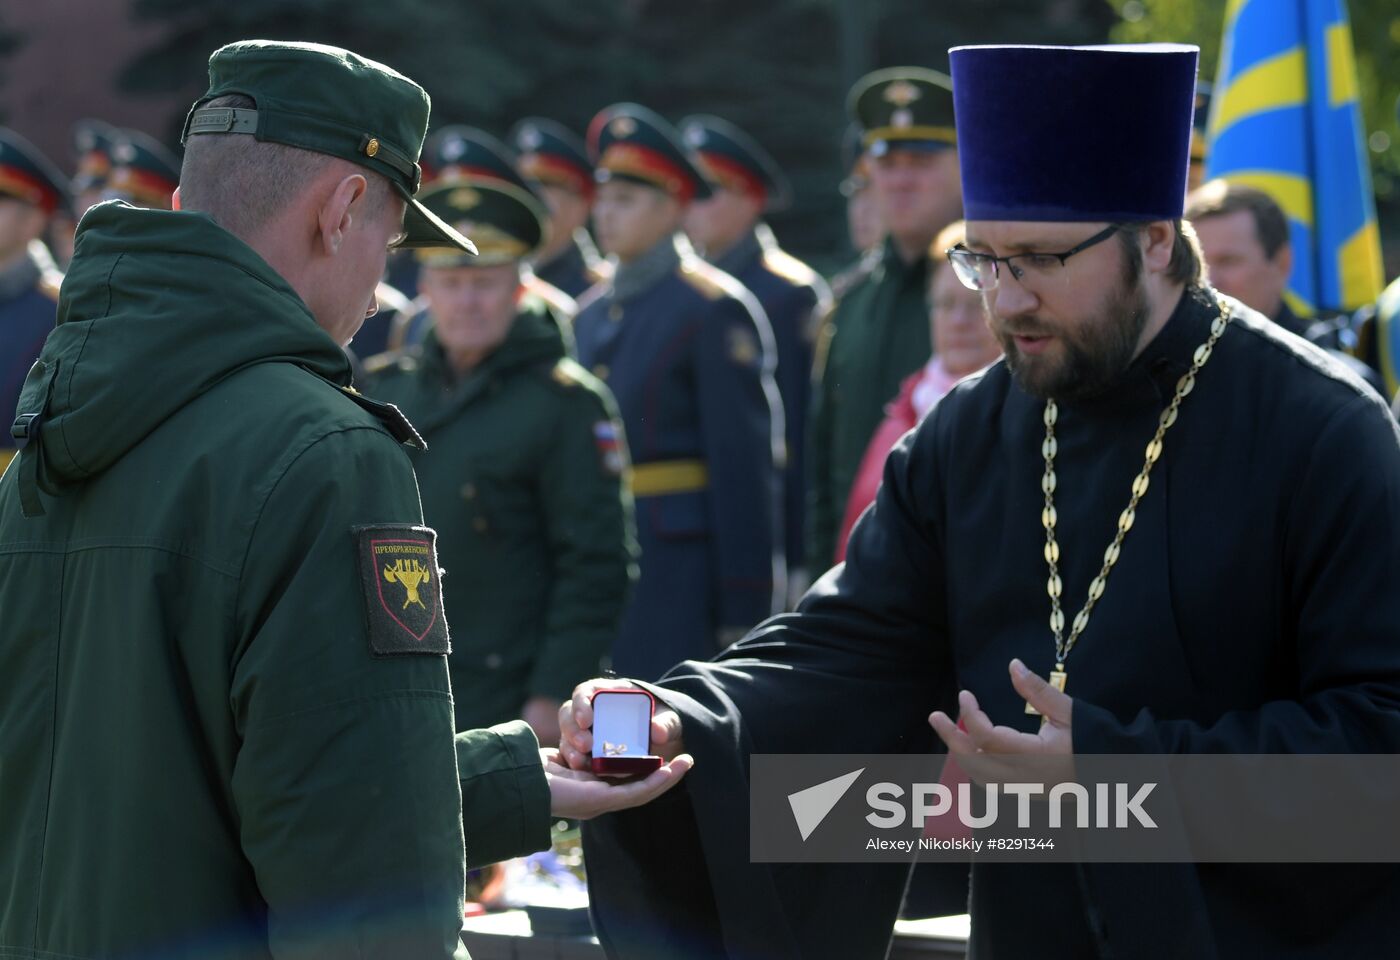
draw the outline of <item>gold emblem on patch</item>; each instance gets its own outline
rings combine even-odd
[[[923,95],[916,85],[906,80],[897,80],[889,85],[882,95],[884,100],[898,107],[907,107]]]
[[[407,595],[400,609],[406,609],[412,604],[427,609],[420,596],[419,587],[432,581],[430,570],[416,560],[408,560],[398,559],[393,566],[387,566],[382,570],[385,582],[401,584],[405,589]]]
[[[367,156],[372,157],[376,156],[379,150],[379,141],[375,138],[371,138],[366,145],[364,149]]]
[[[610,132],[616,137],[623,138],[631,136],[637,129],[637,125],[634,119],[625,115],[614,118],[609,125]]]

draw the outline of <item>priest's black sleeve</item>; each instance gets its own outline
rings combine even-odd
[[[651,689],[683,717],[685,746],[697,763],[676,795],[644,808],[600,818],[584,827],[585,852],[596,930],[612,957],[703,957],[760,958],[810,956],[883,957],[909,873],[906,865],[767,865],[749,860],[748,759],[752,753],[931,753],[935,740],[926,718],[933,709],[956,709],[953,670],[947,639],[945,563],[940,526],[944,523],[937,416],[930,416],[921,429],[905,437],[889,457],[880,496],[853,532],[845,562],[815,584],[795,613],[771,619],[710,663],[683,662]]]

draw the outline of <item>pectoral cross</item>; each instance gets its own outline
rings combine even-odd
[[[1064,692],[1067,680],[1067,673],[1061,663],[1056,663],[1052,671],[1047,678],[1048,683],[1060,692]],[[1025,708],[1025,713],[1029,715],[1040,715],[1039,711],[1028,702]]]

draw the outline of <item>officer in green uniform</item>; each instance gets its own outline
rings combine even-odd
[[[504,184],[513,189],[530,189],[523,181],[514,152],[484,130],[464,125],[450,125],[437,129],[424,145],[425,164],[429,166],[431,176],[425,175],[425,183],[431,187],[467,181]],[[521,274],[522,295],[542,307],[565,334],[566,344],[572,344],[568,329],[579,308],[573,297],[527,268]],[[389,336],[389,348],[395,350],[420,345],[431,324],[431,315],[426,309],[419,310],[399,317]]]
[[[524,717],[543,742],[558,742],[557,708],[579,682],[595,674],[616,636],[635,559],[630,496],[623,488],[626,453],[620,424],[608,389],[566,356],[564,337],[539,300],[521,297],[522,261],[541,245],[547,213],[525,183],[467,176],[426,190],[421,202],[474,239],[481,255],[473,258],[459,250],[421,250],[420,290],[432,323],[420,345],[369,360],[367,393],[395,404],[418,426],[431,448],[414,459],[426,521],[441,533],[445,602],[456,627],[450,665],[458,731]]]
[[[871,73],[856,84],[848,97],[848,110],[861,128],[875,197],[887,234],[879,264],[845,293],[832,314],[829,339],[817,350],[821,364],[809,417],[808,568],[814,577],[832,565],[836,539],[851,483],[870,438],[883,416],[884,405],[897,395],[901,381],[928,360],[931,350],[925,295],[928,271],[927,249],[940,230],[962,214],[950,80],[945,75],[924,68],[898,67]]]
[[[635,799],[634,788],[566,777],[522,721],[455,736],[435,532],[424,526],[405,444],[423,443],[398,410],[354,393],[343,348],[367,313],[390,244],[471,246],[413,199],[430,101],[417,83],[348,51],[316,45],[246,41],[219,49],[210,60],[210,86],[187,117],[179,213],[103,202],[85,215],[53,331],[26,382],[11,431],[22,448],[0,486],[0,956],[16,958],[460,958],[465,860],[479,863],[548,847],[551,815],[588,816]],[[639,794],[673,783],[686,764],[657,772]],[[454,621],[469,630],[471,610]]]

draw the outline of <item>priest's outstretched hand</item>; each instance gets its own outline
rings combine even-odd
[[[978,754],[1073,755],[1071,721],[1073,699],[1024,666],[1020,659],[1013,659],[1009,666],[1011,682],[1018,694],[1042,715],[1042,724],[1035,734],[993,724],[971,691],[964,690],[959,693],[960,724],[942,711],[935,711],[928,719],[953,756],[970,756]]]
[[[693,767],[694,761],[683,749],[680,716],[660,703],[650,724],[651,752],[666,762],[643,780],[624,782],[611,781],[594,776],[590,771],[591,765],[593,711],[590,700],[594,692],[601,689],[636,688],[630,681],[615,679],[596,679],[580,684],[569,701],[565,701],[558,712],[561,738],[558,750],[541,750],[551,791],[553,815],[578,819],[590,819],[599,815],[645,804],[673,787]]]

